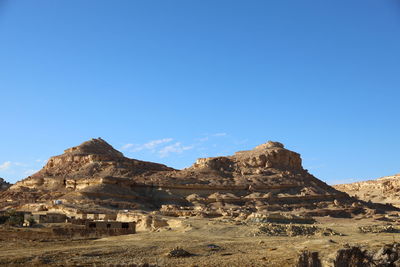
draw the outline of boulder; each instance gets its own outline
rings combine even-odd
[[[300,255],[297,262],[295,266],[298,267],[321,267],[321,262],[319,259],[319,257],[318,252],[303,251]]]

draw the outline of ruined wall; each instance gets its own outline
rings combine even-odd
[[[98,229],[76,228],[54,228],[53,227],[52,232],[56,237],[60,237],[70,239],[81,239],[96,238],[100,238],[110,236],[114,236],[130,234],[134,234],[136,232],[133,228],[127,229]]]

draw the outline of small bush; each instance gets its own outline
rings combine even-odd
[[[0,216],[0,224],[2,224],[6,223],[7,219],[8,221],[9,216]]]
[[[27,220],[27,221],[29,224],[29,226],[32,226],[36,224],[36,222],[33,217],[29,217]]]
[[[22,226],[24,222],[24,217],[23,213],[19,212],[16,212],[15,210],[11,210],[7,212],[6,217],[8,217],[7,221],[5,222],[9,225],[14,226]]]

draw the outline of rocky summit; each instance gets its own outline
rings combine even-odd
[[[160,164],[128,158],[99,137],[86,142],[78,146],[67,149],[62,155],[52,157],[40,171],[22,180],[0,194],[0,209],[13,208],[25,210],[37,209],[46,210],[54,208],[54,202],[58,203],[57,209],[63,209],[67,212],[90,212],[94,210],[115,211],[119,209],[157,211],[165,215],[176,216],[246,216],[253,212],[294,212],[298,214],[314,216],[341,216],[348,217],[373,207],[357,200],[317,179],[303,168],[300,155],[285,148],[283,144],[270,141],[247,151],[240,151],[230,156],[206,158],[200,158],[189,168],[178,170]]]

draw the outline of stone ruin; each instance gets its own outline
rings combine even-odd
[[[291,237],[296,236],[310,236],[315,235],[326,236],[343,235],[329,228],[321,228],[317,226],[312,225],[312,226],[301,225],[289,224],[280,224],[266,223],[259,226],[257,230],[253,234],[253,236],[287,236]]]

